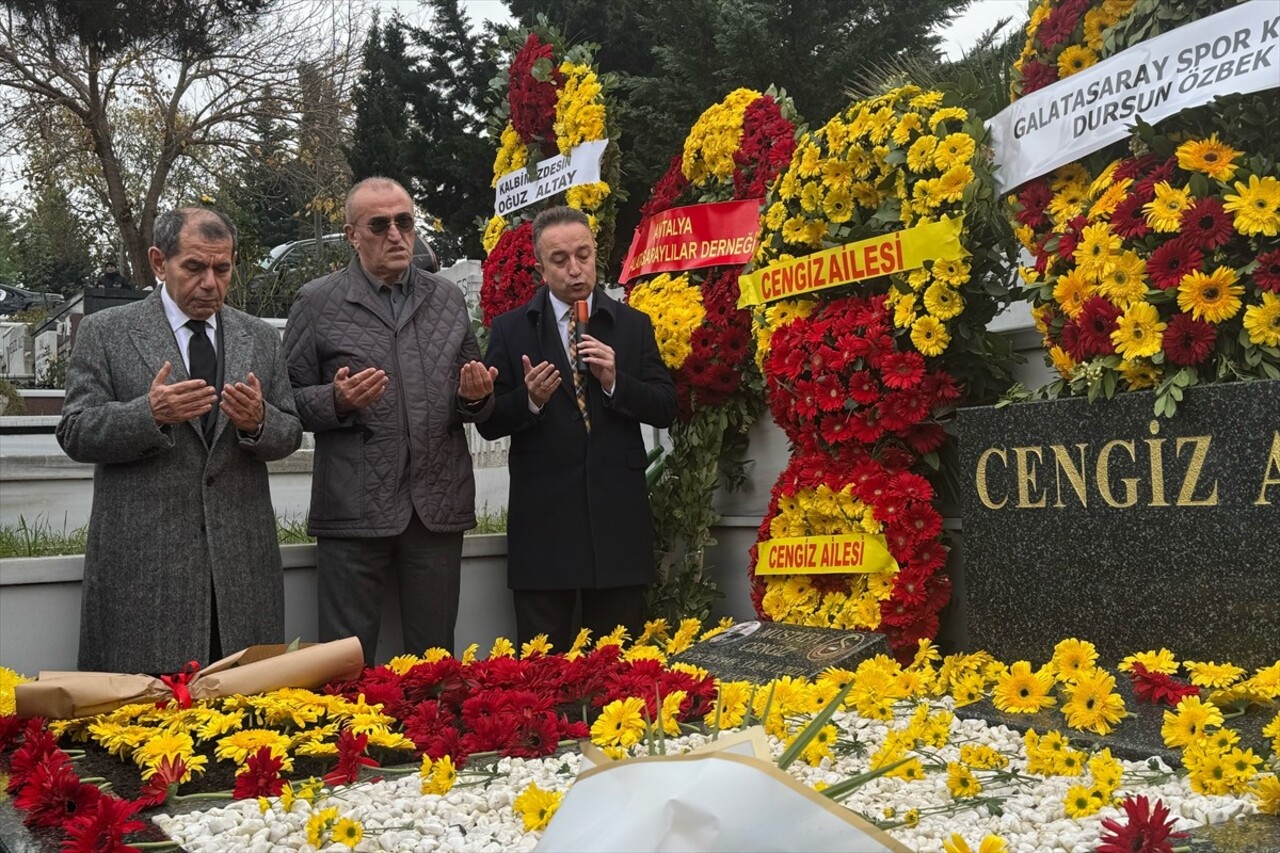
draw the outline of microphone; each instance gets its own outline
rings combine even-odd
[[[575,323],[574,341],[576,358],[574,368],[578,373],[586,373],[588,369],[584,359],[581,347],[583,335],[589,320],[588,303],[584,300],[579,300],[574,303],[573,308]]]

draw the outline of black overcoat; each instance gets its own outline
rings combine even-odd
[[[646,454],[640,424],[666,428],[676,418],[677,406],[674,384],[659,355],[652,325],[647,315],[608,297],[597,286],[587,333],[615,349],[617,379],[613,395],[608,398],[593,374],[586,373],[591,430],[586,431],[575,399],[570,368],[545,285],[526,305],[494,319],[485,364],[499,369],[495,385],[496,404],[492,416],[476,426],[488,440],[511,435],[509,459],[508,580],[511,589],[539,590],[597,588],[650,584],[654,579],[653,529],[645,480]],[[534,365],[549,359],[559,370],[563,382],[538,415],[530,412],[521,357],[526,354]]]

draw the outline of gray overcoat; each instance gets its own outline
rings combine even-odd
[[[210,450],[198,421],[159,427],[152,417],[148,396],[151,383],[166,360],[172,365],[170,383],[189,379],[158,290],[146,299],[85,317],[79,327],[69,369],[63,415],[57,429],[58,441],[72,460],[96,464],[82,593],[79,669],[119,672],[175,672],[189,659],[209,664],[211,587],[216,588],[220,643],[227,654],[252,644],[284,641],[283,577],[266,462],[288,456],[300,445],[301,433],[277,332],[261,320],[225,306],[219,314],[222,338],[221,383],[244,381],[252,370],[261,384],[266,412],[263,431],[256,440],[241,436],[229,419],[219,412]]]

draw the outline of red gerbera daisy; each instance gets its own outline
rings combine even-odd
[[[1114,345],[1111,339],[1111,334],[1116,328],[1120,311],[1116,306],[1103,297],[1093,295],[1082,304],[1078,330],[1081,348],[1090,355],[1110,355],[1114,350]]]
[[[1147,271],[1152,281],[1159,289],[1167,290],[1177,287],[1182,277],[1191,272],[1200,269],[1204,259],[1203,254],[1188,240],[1178,238],[1167,241],[1154,250],[1147,264]]]
[[[1022,92],[1025,96],[1057,81],[1057,71],[1052,65],[1035,60],[1024,63],[1022,70],[1023,80]]]
[[[379,766],[377,761],[364,755],[368,740],[368,734],[354,735],[349,727],[342,731],[337,742],[338,760],[335,768],[323,777],[326,784],[333,785],[353,783],[358,780],[361,767],[366,766],[375,767]]]
[[[142,830],[146,824],[132,817],[140,807],[140,803],[122,800],[113,796],[101,796],[95,809],[66,823],[68,837],[62,844],[62,853],[136,853],[137,848],[123,843],[123,836]]]
[[[1224,245],[1229,242],[1234,234],[1232,219],[1226,214],[1220,201],[1216,198],[1202,198],[1184,212],[1181,221],[1181,235],[1199,248],[1208,251]]]
[[[82,783],[63,753],[46,757],[34,770],[21,791],[14,800],[14,805],[25,813],[23,821],[30,826],[59,827],[78,816],[92,810],[101,794],[100,790],[95,786]]]
[[[1125,239],[1136,239],[1145,236],[1150,230],[1143,211],[1145,202],[1142,196],[1132,192],[1119,202],[1111,216],[1111,227],[1114,232]]]
[[[1257,256],[1258,265],[1252,274],[1253,281],[1260,290],[1280,293],[1280,248]]]
[[[282,759],[275,757],[269,746],[263,746],[253,755],[249,756],[245,770],[237,775],[233,792],[233,799],[253,799],[258,797],[279,796],[284,786],[284,780],[278,775],[283,765]]]
[[[880,360],[881,380],[887,388],[901,389],[910,388],[919,384],[924,375],[925,369],[924,358],[919,353],[912,351],[888,354]]]
[[[1166,356],[1170,362],[1179,366],[1193,366],[1202,363],[1213,350],[1216,339],[1216,330],[1213,325],[1196,319],[1190,314],[1180,313],[1172,317],[1164,332],[1162,344]]]
[[[1133,683],[1135,694],[1141,700],[1154,703],[1163,703],[1175,708],[1182,698],[1199,695],[1199,688],[1187,682],[1174,679],[1162,673],[1148,671],[1141,663],[1134,663],[1130,676]]]
[[[1122,824],[1118,819],[1108,818],[1102,821],[1103,833],[1096,849],[1097,853],[1170,853],[1173,849],[1170,840],[1186,838],[1188,834],[1184,832],[1173,832],[1174,821],[1170,819],[1168,810],[1160,799],[1151,805],[1145,796],[1128,797],[1122,804],[1129,821]]]
[[[161,805],[166,802],[169,796],[176,788],[187,771],[184,760],[180,757],[166,756],[158,762],[155,772],[143,785],[137,800],[145,808]]]

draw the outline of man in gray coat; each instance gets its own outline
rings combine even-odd
[[[250,645],[284,641],[283,577],[266,462],[288,456],[300,445],[302,429],[294,407],[277,332],[264,322],[224,305],[237,247],[235,227],[223,214],[199,207],[166,212],[156,220],[150,258],[153,274],[164,284],[145,299],[86,317],[79,327],[69,369],[62,419],[57,428],[58,441],[71,459],[95,464],[94,493],[84,568],[79,669],[163,674],[179,671],[189,659],[205,664]]]
[[[415,221],[412,201],[401,185],[387,178],[369,178],[356,185],[347,196],[345,233],[357,254],[348,267],[306,284],[298,294],[286,326],[285,350],[303,428],[315,433],[316,447],[308,532],[317,537],[319,629],[321,641],[358,636],[370,666],[375,662],[385,579],[397,582],[405,650],[417,654],[434,646],[452,650],[458,604],[463,531],[475,526],[475,483],[463,422],[487,418],[493,407],[493,374],[483,366],[461,291],[454,283],[412,265]]]

